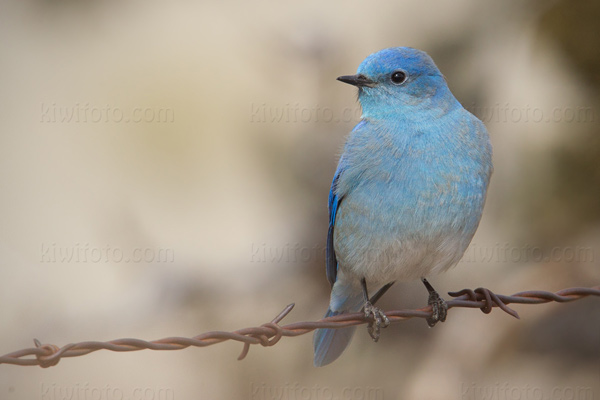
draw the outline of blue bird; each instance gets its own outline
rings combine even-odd
[[[329,196],[329,226],[327,240],[326,273],[332,288],[330,302],[326,317],[363,310],[370,320],[369,332],[374,341],[378,340],[380,328],[389,325],[388,317],[373,304],[397,281],[422,280],[429,292],[429,302],[434,312],[427,321],[430,326],[445,320],[447,305],[424,277],[446,271],[461,259],[479,224],[492,171],[492,149],[484,124],[461,105],[451,92],[443,76],[431,58],[423,51],[406,47],[383,49],[367,57],[359,66],[356,75],[342,76],[336,79],[357,87],[363,115],[348,137],[333,180]],[[327,365],[339,357],[351,340],[355,327],[338,329],[318,329],[314,336],[314,366]],[[371,298],[368,294],[367,285],[380,288]]]

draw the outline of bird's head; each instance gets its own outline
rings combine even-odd
[[[425,52],[407,47],[397,47],[385,49],[370,55],[359,66],[356,75],[340,76],[338,80],[358,87],[358,94],[363,110],[363,116],[367,118],[390,113],[397,113],[402,111],[399,107],[423,105],[429,109],[439,106],[444,108],[454,104],[456,100],[449,90],[443,76],[431,58]]]

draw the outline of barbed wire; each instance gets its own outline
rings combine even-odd
[[[204,347],[230,340],[239,341],[244,345],[238,360],[245,358],[251,345],[258,344],[266,347],[275,345],[283,337],[291,337],[303,335],[319,328],[329,328],[338,329],[372,322],[370,318],[366,318],[364,313],[343,314],[315,321],[298,322],[282,326],[278,324],[290,313],[294,306],[293,302],[284,308],[273,320],[258,327],[251,327],[231,332],[223,331],[212,331],[203,333],[191,338],[181,337],[172,337],[151,341],[129,338],[113,340],[108,342],[90,341],[68,344],[60,348],[52,344],[43,344],[34,338],[35,347],[19,350],[0,357],[0,364],[8,364],[25,366],[38,365],[43,368],[54,366],[63,358],[82,356],[102,349],[118,352],[138,351],[146,349],[155,350],[179,350],[191,347]],[[507,304],[539,304],[551,302],[569,302],[589,296],[600,296],[600,285],[588,288],[580,287],[561,290],[555,293],[543,291],[524,291],[509,296],[496,294],[487,288],[469,289],[448,293],[454,299],[447,301],[448,308],[478,308],[486,314],[491,312],[493,308],[497,307],[515,318],[519,318],[517,312],[510,308]],[[419,309],[386,311],[385,314],[392,323],[414,318],[427,318],[431,316],[431,306]]]

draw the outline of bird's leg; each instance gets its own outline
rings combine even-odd
[[[369,300],[373,305],[388,291],[395,282],[396,281],[393,281],[385,285],[376,292]]]
[[[421,278],[422,281],[429,293],[428,303],[432,308],[432,316],[426,319],[427,323],[431,327],[435,326],[437,322],[444,322],[446,319],[448,307],[447,303],[445,301],[425,278]]]
[[[365,278],[361,278],[361,282],[365,304],[363,309],[366,318],[372,317],[373,321],[369,322],[368,328],[368,332],[374,342],[378,342],[380,335],[380,329],[389,326],[389,320],[385,314],[378,308],[373,306],[369,298],[366,282]],[[376,302],[383,294],[380,289],[373,297]],[[388,284],[384,292],[392,285]]]

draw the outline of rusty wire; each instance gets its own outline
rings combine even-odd
[[[68,344],[60,348],[52,344],[42,344],[34,338],[35,347],[19,350],[0,357],[0,364],[9,364],[26,366],[38,365],[44,368],[56,365],[61,358],[82,356],[102,349],[119,352],[136,351],[145,349],[158,350],[180,350],[191,346],[203,347],[229,340],[242,342],[244,346],[238,360],[243,359],[247,354],[251,345],[273,346],[283,337],[299,336],[310,332],[318,328],[340,328],[372,322],[361,313],[344,314],[315,321],[299,322],[281,326],[279,322],[293,310],[294,304],[286,306],[272,321],[259,326],[242,329],[233,332],[217,331],[206,332],[191,338],[179,337],[172,337],[151,341],[128,338],[105,342],[91,341]],[[510,296],[496,294],[488,289],[480,288],[474,290],[466,289],[448,294],[455,298],[448,301],[448,308],[478,308],[485,313],[490,313],[493,307],[498,307],[510,315],[519,318],[518,314],[506,304],[539,304],[551,302],[567,302],[590,296],[600,296],[600,286],[587,288],[580,287],[561,290],[555,293],[543,291],[530,291],[520,292]],[[431,314],[431,306],[419,309],[387,311],[386,315],[392,323],[412,318],[428,318]]]

